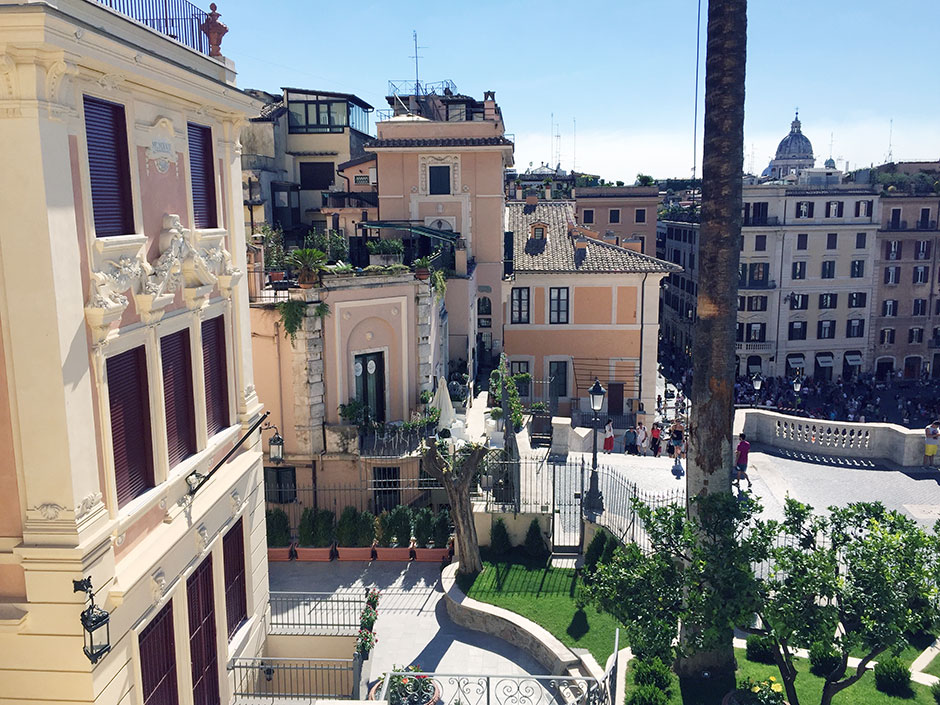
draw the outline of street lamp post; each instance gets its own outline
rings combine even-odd
[[[597,469],[597,433],[598,415],[603,405],[606,391],[596,377],[594,383],[588,391],[593,415],[593,437],[592,462],[589,489],[584,501],[585,510],[593,514],[600,514],[603,510],[603,498],[599,488]]]
[[[752,384],[755,391],[760,391],[762,386],[763,380],[759,373],[752,376]]]

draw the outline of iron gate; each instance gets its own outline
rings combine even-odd
[[[582,498],[584,491],[584,467],[574,463],[566,464],[552,464],[552,488],[553,501],[552,524],[552,545],[554,553],[580,553],[583,539]]]

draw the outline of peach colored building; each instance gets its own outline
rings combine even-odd
[[[619,187],[596,186],[574,188],[574,194],[577,222],[598,232],[614,244],[635,249],[647,254],[655,254],[657,211],[660,201],[658,187],[629,186]]]
[[[262,408],[254,388],[245,286],[245,239],[240,195],[239,124],[258,107],[236,87],[233,64],[207,44],[198,24],[218,29],[217,18],[193,7],[196,19],[171,38],[95,2],[66,0],[49,3],[0,1],[0,151],[8,168],[0,170],[5,216],[17,227],[0,230],[0,488],[0,703],[229,703],[229,659],[259,654],[268,592],[259,433]],[[108,651],[94,662],[83,652],[85,595],[72,584],[89,577],[96,604],[110,613]],[[125,9],[150,22],[141,5],[126,2]]]
[[[590,409],[587,391],[596,376],[608,390],[603,415],[611,415],[619,427],[642,408],[651,412],[655,406],[660,282],[670,272],[682,271],[680,267],[605,241],[597,233],[577,224],[574,204],[566,201],[539,201],[531,197],[527,202],[512,202],[506,205],[506,231],[512,233],[512,252],[506,254],[509,267],[502,289],[501,306],[504,310],[504,345],[512,373],[529,373],[533,379],[524,389],[523,400],[547,402],[554,414],[571,414],[576,420]]]

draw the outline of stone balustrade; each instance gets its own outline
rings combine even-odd
[[[760,409],[741,409],[737,413],[744,416],[743,430],[751,442],[784,450],[845,458],[857,458],[872,461],[886,461],[891,464],[903,467],[919,467],[923,464],[924,432],[920,429],[908,429],[898,425],[883,423],[859,423],[803,418]]]

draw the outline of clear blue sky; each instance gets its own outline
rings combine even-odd
[[[239,86],[276,91],[284,85],[354,93],[381,109],[389,80],[414,77],[412,30],[418,31],[421,80],[453,79],[460,91],[482,99],[483,90],[495,90],[509,132],[516,134],[516,166],[554,160],[551,114],[561,135],[561,163],[568,170],[575,155],[578,169],[631,183],[638,171],[661,177],[691,174],[696,24],[696,0],[640,0],[508,3],[485,0],[462,4],[424,1],[336,3],[241,0],[221,0],[218,8],[230,30],[223,42],[223,53],[236,62]],[[804,133],[811,139],[819,166],[831,154],[853,166],[884,162],[889,146],[889,121],[893,119],[892,149],[895,159],[940,159],[940,86],[936,77],[940,0],[751,0],[749,7],[745,169],[762,170],[788,128],[798,105]],[[702,0],[702,94],[704,90],[705,20],[708,0]],[[577,118],[576,155],[572,131]]]

